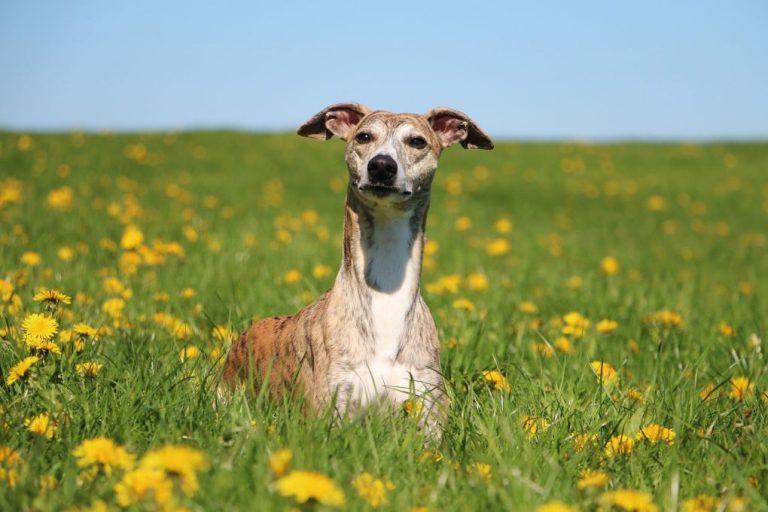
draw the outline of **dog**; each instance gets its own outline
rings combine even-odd
[[[342,263],[332,288],[293,316],[276,316],[260,320],[242,333],[229,349],[221,380],[231,388],[240,381],[251,381],[256,391],[265,386],[274,398],[297,389],[313,409],[319,410],[331,403],[341,415],[364,410],[375,404],[403,405],[408,400],[418,410],[420,426],[441,432],[446,402],[439,362],[439,343],[435,323],[419,289],[426,219],[434,175],[443,150],[457,142],[467,149],[493,149],[493,142],[466,114],[447,108],[436,108],[423,115],[371,111],[356,102],[331,105],[305,122],[298,130],[299,135],[324,141],[335,136],[346,142],[345,157],[349,176],[344,217]]]

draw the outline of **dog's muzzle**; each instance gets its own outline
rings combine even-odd
[[[396,181],[398,168],[395,160],[390,155],[377,155],[369,161],[367,168],[369,183],[374,186],[393,187]]]

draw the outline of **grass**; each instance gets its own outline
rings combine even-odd
[[[430,250],[422,277],[422,292],[436,319],[443,345],[442,364],[452,401],[445,435],[439,446],[425,445],[411,418],[399,411],[341,422],[303,414],[297,400],[272,401],[239,393],[226,403],[216,400],[218,364],[229,343],[212,332],[237,333],[261,316],[294,312],[331,285],[339,262],[345,173],[341,142],[316,143],[292,135],[217,133],[0,135],[0,446],[12,449],[18,460],[0,448],[0,509],[57,510],[98,506],[144,509],[186,507],[192,510],[286,510],[297,503],[277,492],[268,457],[283,448],[292,452],[289,470],[306,469],[326,475],[344,492],[348,510],[366,510],[374,499],[361,497],[351,482],[366,471],[382,481],[360,485],[385,496],[381,510],[529,510],[558,501],[582,510],[608,509],[617,489],[644,492],[660,510],[680,510],[701,494],[730,509],[768,510],[768,394],[764,349],[768,288],[768,143],[690,144],[501,144],[491,153],[450,148],[442,157],[427,228]],[[106,436],[137,457],[169,444],[197,448],[208,465],[142,475],[155,492],[122,500],[115,488],[121,482],[141,488],[125,469],[90,471],[71,453],[83,440]],[[59,354],[42,355],[21,380],[7,385],[10,369],[30,353],[21,323],[33,312],[57,318]],[[54,307],[32,300],[39,288],[58,290],[73,297],[72,304]],[[68,334],[79,321],[102,330],[97,341],[87,339],[81,352]],[[674,431],[673,443],[636,438],[640,429],[654,423]],[[572,351],[561,338],[570,311],[590,321],[582,336],[566,335]],[[578,489],[579,474],[587,468],[607,474],[606,486]],[[621,434],[635,439],[631,452],[609,456],[604,447]],[[24,423],[42,413],[57,426],[49,441],[42,427]],[[74,366],[87,361],[104,365],[93,378],[80,375]],[[495,370],[508,381],[509,392],[496,388],[482,373]],[[600,334],[596,325],[605,318],[617,322],[616,330]],[[105,311],[104,302],[119,297],[123,310]],[[602,384],[589,363],[605,362]],[[622,495],[642,511],[642,496]],[[197,477],[199,490],[180,488]],[[705,401],[699,394],[707,385],[715,386]]]

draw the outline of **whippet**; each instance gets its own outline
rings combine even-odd
[[[441,430],[444,395],[439,363],[439,344],[435,323],[419,291],[426,218],[433,179],[442,150],[458,142],[466,149],[493,149],[493,142],[468,116],[449,108],[436,108],[424,115],[371,111],[356,102],[332,105],[312,117],[297,130],[299,135],[326,141],[334,135],[345,141],[349,182],[346,195],[342,264],[332,288],[296,314],[261,319],[239,336],[227,355],[222,382],[231,385],[241,380],[252,381],[256,390],[266,384],[274,397],[296,387],[315,410],[332,403],[340,413],[348,413],[379,403],[397,405],[413,398],[420,407],[420,423],[431,430]]]

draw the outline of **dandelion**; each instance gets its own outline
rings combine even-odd
[[[24,252],[20,258],[20,262],[24,265],[31,267],[39,266],[42,260],[42,259],[39,253],[30,251],[26,251],[28,252]]]
[[[283,281],[287,284],[293,284],[301,281],[302,277],[300,272],[296,269],[290,269],[284,274]]]
[[[577,512],[578,510],[576,507],[568,505],[560,501],[555,500],[549,501],[539,506],[535,510],[535,512]]]
[[[162,509],[171,503],[173,498],[172,482],[167,477],[165,473],[158,469],[138,468],[124,474],[122,478],[114,487],[116,501],[122,507],[128,507],[134,504],[140,503],[146,499],[151,499],[157,509]]]
[[[486,244],[485,247],[486,254],[490,256],[500,256],[506,254],[511,250],[511,246],[508,240],[504,238],[499,238],[491,241]]]
[[[627,396],[629,399],[634,401],[638,403],[642,403],[646,400],[643,394],[640,390],[633,388],[631,388],[627,390]]]
[[[274,485],[278,493],[282,496],[287,497],[291,496],[300,504],[313,500],[325,505],[335,507],[340,507],[344,506],[346,500],[343,492],[333,480],[324,475],[315,472],[303,470],[294,470],[276,481]]]
[[[314,265],[312,273],[314,278],[321,279],[330,276],[332,272],[332,268],[330,266],[321,264]]]
[[[30,340],[49,340],[55,335],[58,329],[58,323],[53,317],[34,313],[27,316],[22,323],[22,327],[25,333],[25,339]]]
[[[293,456],[291,449],[280,449],[270,454],[268,459],[270,468],[274,476],[280,478],[286,474]]]
[[[497,220],[494,224],[494,228],[498,233],[503,234],[507,234],[512,231],[513,227],[512,221],[508,218],[502,217]]]
[[[658,508],[653,502],[652,496],[647,493],[634,490],[620,489],[618,490],[604,493],[600,499],[600,504],[604,507],[614,507],[627,512],[657,512]]]
[[[181,349],[180,354],[181,360],[193,359],[199,357],[201,353],[200,349],[194,345],[188,345]]]
[[[103,367],[103,363],[93,362],[83,362],[75,365],[75,370],[80,376],[85,377],[95,377],[100,371]]]
[[[50,354],[61,355],[61,348],[54,342],[48,339],[26,338],[25,340],[25,344],[30,351],[34,353],[44,355]]]
[[[25,378],[27,375],[31,367],[40,360],[38,356],[30,356],[25,358],[10,369],[8,374],[6,377],[6,384],[9,386],[13,384],[17,381]]]
[[[611,437],[604,447],[605,454],[609,457],[613,457],[617,455],[628,455],[634,450],[634,439],[623,434],[618,434],[618,435]]]
[[[121,238],[120,247],[124,250],[136,250],[144,241],[144,234],[136,225],[128,225],[125,229]]]
[[[590,324],[590,321],[580,313],[572,311],[563,316],[563,321],[565,325],[561,328],[561,333],[565,335],[570,335],[578,338],[584,336]]]
[[[574,450],[576,453],[580,453],[586,448],[588,444],[595,443],[598,438],[597,434],[583,433],[573,434],[571,438],[573,442],[574,446]]]
[[[751,397],[755,385],[745,376],[738,376],[730,378],[730,387],[729,396],[733,399],[739,401]]]
[[[73,191],[71,187],[65,186],[50,191],[47,196],[47,200],[48,204],[51,208],[63,210],[69,209],[71,207],[73,198]]]
[[[192,288],[188,287],[183,289],[179,292],[179,297],[186,299],[190,299],[195,297],[196,295],[196,291]]]
[[[595,360],[597,361],[591,361],[590,366],[597,377],[600,384],[618,384],[619,380],[618,373],[609,363]]]
[[[61,261],[68,262],[72,261],[75,257],[75,251],[71,247],[67,246],[62,246],[57,249],[57,256]]]
[[[475,475],[484,480],[490,480],[492,473],[492,469],[490,464],[480,462],[476,462],[467,466],[467,469],[470,473]]]
[[[469,288],[474,291],[483,291],[487,290],[489,285],[488,280],[485,274],[481,273],[472,273],[467,276],[466,282]]]
[[[518,309],[521,312],[527,314],[537,314],[539,311],[538,307],[532,302],[528,301],[524,301],[519,304]]]
[[[130,469],[134,466],[135,456],[109,438],[103,437],[88,439],[79,444],[72,452],[73,456],[77,459],[77,465],[82,468],[92,466],[96,466],[110,476],[113,468],[120,468],[126,470]]]
[[[86,338],[94,339],[97,337],[98,331],[94,328],[84,323],[76,323],[72,329],[73,333],[82,338]]]
[[[714,383],[710,383],[703,389],[698,394],[701,400],[704,401],[715,398],[719,395],[718,391]]]
[[[484,380],[493,384],[495,389],[498,390],[507,392],[512,391],[506,377],[496,370],[486,370],[482,372]]]
[[[464,298],[456,298],[452,303],[453,308],[466,311],[471,312],[475,310],[475,306],[473,302],[468,299]]]
[[[460,288],[462,280],[461,276],[458,274],[452,274],[440,277],[437,281],[427,284],[426,288],[429,293],[443,294],[448,293],[457,293]]]
[[[454,224],[454,229],[461,232],[469,230],[472,226],[472,222],[470,218],[465,216],[457,218]]]
[[[9,487],[15,487],[18,479],[17,466],[21,465],[22,460],[18,453],[13,449],[6,446],[0,445],[0,482],[6,481]]]
[[[607,474],[602,471],[586,469],[581,471],[577,483],[577,488],[580,490],[584,490],[590,488],[605,487],[608,483],[609,479]]]
[[[528,439],[533,439],[537,436],[538,432],[546,430],[549,426],[549,421],[544,418],[539,418],[534,416],[524,415],[521,420],[521,425],[522,429],[526,432]]]
[[[607,319],[603,319],[596,324],[596,328],[599,334],[609,334],[615,331],[619,324],[615,321]]]
[[[711,512],[717,510],[721,505],[721,500],[716,497],[704,494],[700,494],[695,497],[687,500],[682,503],[681,512]]]
[[[657,195],[653,195],[648,198],[646,202],[646,208],[651,211],[657,212],[666,209],[666,201],[664,197]]]
[[[366,501],[373,509],[388,503],[387,497],[387,493],[395,488],[394,483],[388,480],[378,479],[366,472],[359,475],[352,480],[352,485],[356,490],[359,496]]]
[[[583,287],[583,278],[579,276],[572,276],[568,278],[566,282],[566,286],[571,289],[577,290]]]
[[[422,411],[423,407],[423,402],[418,399],[409,399],[404,401],[402,407],[404,412],[408,415],[417,416]]]
[[[676,436],[675,432],[658,424],[650,424],[641,429],[636,436],[636,440],[642,440],[644,439],[649,441],[653,444],[662,441],[669,446],[673,446]]]
[[[217,325],[212,328],[211,334],[215,339],[221,342],[229,342],[237,337],[237,333],[232,330],[226,325]]]
[[[561,336],[556,339],[554,343],[554,347],[561,351],[565,353],[573,353],[573,346],[570,340],[563,336]]]
[[[668,309],[663,309],[652,314],[649,319],[651,321],[665,327],[671,327],[682,328],[684,324],[682,316],[675,312]]]
[[[543,342],[532,343],[531,347],[534,352],[539,353],[545,357],[550,358],[554,356],[554,351],[551,346],[547,343]]]
[[[721,335],[725,337],[733,337],[734,335],[734,329],[732,326],[725,322],[720,322],[719,327],[718,329]]]
[[[56,424],[45,412],[31,418],[26,419],[24,423],[28,431],[29,431],[47,439],[47,440],[51,440],[57,429]]]
[[[609,276],[614,275],[618,273],[620,268],[618,261],[615,257],[611,256],[607,256],[602,259],[600,265],[603,273]]]
[[[167,445],[144,454],[139,463],[139,468],[149,471],[161,470],[166,476],[180,479],[181,488],[186,496],[192,496],[199,488],[197,473],[208,468],[208,462],[204,453],[196,448],[183,445]]]
[[[435,240],[431,239],[424,242],[423,252],[424,256],[434,256],[439,250],[439,243]]]
[[[71,298],[65,294],[57,290],[51,289],[47,289],[49,290],[44,290],[37,293],[33,296],[33,300],[37,302],[44,302],[56,305],[60,303],[65,304],[71,304]]]
[[[126,304],[124,300],[120,298],[112,298],[105,301],[102,305],[102,310],[113,319],[116,320],[122,317],[124,308]]]

